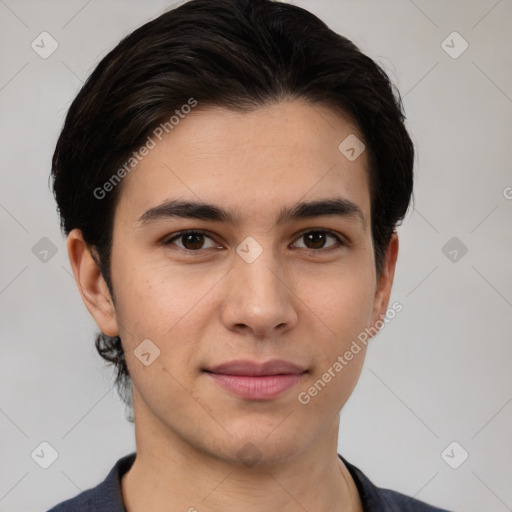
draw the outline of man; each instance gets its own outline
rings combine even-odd
[[[377,332],[388,312],[398,248],[396,226],[405,215],[412,191],[413,146],[403,123],[401,106],[384,72],[349,41],[328,29],[319,19],[299,7],[263,0],[192,0],[137,29],[102,60],[71,105],[53,159],[54,190],[65,233],[70,261],[82,299],[101,331],[95,343],[102,357],[115,364],[120,393],[134,413],[137,452],[118,461],[103,484],[55,507],[52,511],[159,511],[430,511],[441,510],[393,491],[376,488],[361,471],[337,453],[339,414],[357,383],[369,338]]]

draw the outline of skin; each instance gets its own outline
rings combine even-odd
[[[123,181],[123,188],[115,214],[111,265],[114,301],[78,229],[68,235],[68,254],[83,301],[103,333],[121,337],[133,383],[137,459],[121,483],[127,512],[182,510],[213,511],[363,511],[354,481],[337,454],[340,411],[356,385],[365,355],[365,347],[305,406],[296,399],[326,372],[364,329],[372,326],[386,313],[399,249],[396,233],[389,242],[383,274],[376,276],[370,219],[370,204],[367,153],[350,162],[337,147],[352,132],[364,140],[356,126],[346,117],[328,108],[296,100],[262,107],[248,114],[215,107],[197,108],[145,157]],[[300,382],[272,400],[246,400],[221,389],[201,368],[237,359],[266,360],[281,358],[307,369]],[[147,223],[137,222],[145,211],[171,199],[203,201],[233,210],[240,218],[235,226],[216,221],[170,217]],[[355,217],[325,216],[291,221],[276,226],[277,212],[298,202],[333,198],[347,198],[361,208],[365,224]],[[238,245],[250,235],[264,250],[254,262],[248,263],[235,252]],[[161,354],[147,367],[133,353],[143,339],[151,339]],[[304,232],[317,229],[333,230],[345,244],[327,235],[323,243],[310,243]],[[186,229],[206,230],[209,236],[189,241],[172,237]],[[254,451],[257,462],[250,467],[237,454],[242,449]]]

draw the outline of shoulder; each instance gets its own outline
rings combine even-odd
[[[347,461],[340,455],[339,456],[342,460],[351,474],[357,486],[365,512],[450,512],[445,509],[439,508],[393,490],[381,488],[372,483],[364,473],[358,468]]]
[[[92,512],[91,503],[95,497],[97,493],[97,487],[87,490],[72,498],[58,504],[49,510],[48,512]]]
[[[382,500],[389,508],[389,510],[404,512],[449,512],[449,511],[434,506],[392,490],[386,489],[376,488],[380,494]]]
[[[118,460],[107,476],[104,481],[99,484],[95,487],[84,491],[73,498],[60,503],[53,507],[47,512],[125,512],[122,499],[120,481],[122,477],[131,467],[135,459],[135,452]]]

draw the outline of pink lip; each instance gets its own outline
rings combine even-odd
[[[280,360],[273,360],[263,363],[244,360],[239,360],[226,363],[207,369],[207,374],[217,383],[228,391],[243,398],[255,400],[268,400],[274,398],[293,386],[301,380],[306,371],[295,364]]]

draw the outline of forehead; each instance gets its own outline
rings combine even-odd
[[[198,201],[218,205],[238,213],[241,220],[254,222],[272,215],[276,217],[283,207],[306,201],[337,197],[343,197],[357,204],[368,220],[370,207],[367,154],[364,150],[356,159],[348,159],[344,141],[363,140],[360,130],[349,118],[325,106],[309,104],[301,100],[265,106],[250,112],[240,112],[212,106],[201,108],[200,104],[162,137],[152,136],[152,148],[125,178],[116,215],[132,222],[147,210],[163,202],[175,199]]]

